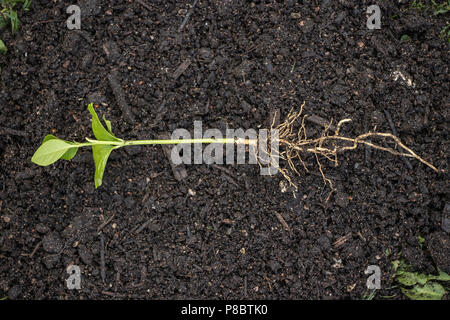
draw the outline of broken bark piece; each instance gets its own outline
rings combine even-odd
[[[333,244],[334,247],[337,248],[341,246],[346,242],[352,237],[352,233],[351,232],[337,239]]]
[[[7,135],[18,136],[27,137],[28,135],[26,132],[17,130],[4,127],[0,127],[0,135]]]
[[[291,232],[291,230],[289,226],[281,214],[277,212],[275,212],[275,214],[277,218],[282,225],[287,231]]]
[[[172,171],[176,180],[180,181],[186,178],[187,176],[187,172],[183,164],[174,164],[171,159],[171,154],[173,146],[169,145],[162,145],[163,150],[170,163]],[[165,140],[171,139],[168,133],[163,133],[158,136],[158,139]]]
[[[102,281],[105,282],[106,278],[105,256],[105,251],[104,238],[103,233],[100,233],[100,272]]]
[[[114,70],[108,75],[108,80],[111,88],[118,104],[122,111],[125,120],[131,124],[133,124],[135,121],[134,117],[127,102],[126,101],[124,93],[122,89],[118,80],[117,72],[118,71]]]
[[[178,67],[175,71],[173,75],[173,77],[175,80],[184,73],[187,68],[188,68],[191,63],[191,59],[189,58],[188,58],[178,66]]]

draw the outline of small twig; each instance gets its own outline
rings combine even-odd
[[[140,4],[148,10],[151,11],[153,11],[153,8],[149,5],[145,3],[141,0],[135,0],[136,2]]]
[[[364,161],[366,166],[368,166],[370,162],[371,158],[371,147],[367,145],[364,145],[365,152],[364,153]],[[368,122],[367,118],[365,118],[364,125],[364,131],[367,131],[368,127]]]
[[[182,23],[178,29],[178,32],[181,32],[184,28],[188,21],[190,17],[193,14],[196,4],[197,6],[198,0],[195,0],[193,4],[191,9],[190,10],[187,14]]]
[[[98,227],[97,232],[99,232],[106,226],[110,223],[115,216],[115,213],[113,214],[104,222]]]
[[[37,251],[40,246],[41,246],[42,242],[41,240],[40,242],[38,242],[36,246],[34,248],[32,252],[30,253],[29,258],[32,258]]]
[[[191,59],[188,58],[180,64],[177,68],[173,74],[173,78],[176,80],[178,77],[182,75],[189,66],[191,63]]]
[[[124,93],[119,83],[116,70],[113,70],[107,77],[111,88],[118,104],[121,109],[125,119],[132,125],[135,121],[134,117],[127,102],[126,101]]]
[[[120,284],[120,270],[118,270],[116,274],[115,284],[114,291],[116,293],[117,293],[119,282]]]
[[[122,298],[126,297],[126,295],[125,294],[121,294],[116,292],[102,291],[100,292],[104,295],[105,295],[113,297]]]
[[[291,230],[289,226],[283,217],[280,213],[276,212],[275,214],[277,218],[283,226],[287,231],[291,232]]]
[[[341,246],[346,242],[352,237],[352,233],[349,233],[337,239],[333,244],[334,248],[335,246],[336,248]]]
[[[4,127],[0,127],[0,135],[9,135],[18,136],[27,137],[28,135],[26,132],[18,130],[8,128]]]
[[[392,132],[394,136],[398,137],[398,134],[394,124],[390,115],[388,111],[384,109],[384,113],[388,122]],[[413,169],[411,162],[405,157],[401,156],[402,160],[404,161],[409,170]]]
[[[52,19],[50,20],[38,21],[33,24],[32,27],[40,24],[44,24],[56,22],[64,22],[67,20],[61,19]]]
[[[264,277],[268,284],[269,290],[271,293],[272,291],[271,281],[270,279],[265,273],[264,276]]]
[[[152,221],[153,220],[148,219],[150,220],[148,220],[140,226],[137,229],[137,230],[133,233],[138,234],[144,230]]]
[[[102,281],[105,282],[106,278],[105,265],[105,253],[104,242],[104,238],[103,233],[100,233],[100,268]]]

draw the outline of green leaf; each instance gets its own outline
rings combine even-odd
[[[64,156],[61,156],[61,159],[66,160],[70,160],[75,157],[76,154],[78,150],[78,147],[74,148],[71,148],[62,155]],[[56,136],[49,134],[44,138],[43,143],[49,140],[53,139],[57,139],[65,142],[72,145],[76,145],[72,142],[71,142],[57,138]]]
[[[23,4],[23,9],[24,11],[28,11],[32,3],[32,0],[25,0]]]
[[[60,139],[49,138],[47,141],[43,142],[41,146],[37,149],[32,158],[31,161],[36,164],[42,166],[47,166],[55,162],[65,155],[71,148],[76,148],[72,144]]]
[[[441,270],[439,270],[439,275],[437,276],[432,275],[428,276],[428,280],[448,281],[450,281],[450,275]]]
[[[443,286],[438,283],[434,282],[430,282],[422,286],[418,285],[410,289],[401,288],[401,291],[409,298],[413,300],[441,300],[443,296],[446,292]]]
[[[102,180],[106,166],[108,158],[111,152],[115,147],[110,145],[94,145],[92,147],[94,163],[95,163],[95,177],[94,175],[95,188],[99,188],[102,184]]]
[[[401,261],[397,260],[393,261],[392,260],[392,264],[394,272],[396,272],[398,269],[401,263]]]
[[[112,131],[111,121],[107,120],[106,121],[105,115],[103,115],[103,119],[106,125],[109,132],[109,133],[113,134]]]
[[[405,286],[410,286],[415,285],[418,281],[416,274],[409,272],[399,271],[397,274],[397,278],[396,278],[399,283]]]
[[[411,37],[405,34],[406,35],[402,35],[400,39],[400,41],[410,41],[411,39]]]
[[[111,133],[104,128],[99,119],[98,116],[95,111],[93,105],[93,103],[89,103],[88,109],[92,116],[92,128],[94,135],[98,140],[103,141],[122,141],[116,137]]]
[[[7,53],[7,48],[6,46],[2,40],[0,40],[0,53],[4,55]]]
[[[426,284],[429,279],[429,276],[428,276],[424,274],[415,274],[417,281],[417,283],[422,285]]]
[[[426,242],[425,238],[424,238],[420,236],[418,236],[418,241],[420,245],[424,244]]]

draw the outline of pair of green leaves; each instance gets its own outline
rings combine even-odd
[[[441,300],[446,292],[444,286],[436,281],[450,281],[450,276],[441,270],[439,270],[439,276],[420,274],[416,272],[409,271],[410,268],[402,261],[397,260],[393,262],[394,268],[396,270],[395,277],[398,283],[402,285],[401,291],[409,298],[413,300]]]
[[[95,187],[97,188],[101,185],[108,158],[113,149],[118,147],[114,145],[104,145],[101,144],[92,146],[94,163],[95,163],[95,173],[94,177]],[[91,103],[88,108],[92,116],[92,128],[94,135],[97,140],[104,141],[110,141],[119,142],[123,141],[115,136],[112,132],[111,122],[105,119],[105,117],[103,114],[103,119],[106,125],[107,129],[104,128],[97,115],[93,107],[93,104]]]
[[[102,117],[106,125],[106,129],[102,124],[91,103],[88,107],[88,109],[92,117],[92,130],[97,141],[108,142],[108,141],[115,142],[115,144],[97,144],[92,140],[88,140],[92,145],[93,157],[95,165],[95,177],[94,175],[95,187],[97,188],[101,185],[108,158],[111,152],[116,148],[120,147],[117,142],[124,142],[112,133],[111,122]],[[55,162],[60,159],[67,160],[71,160],[76,154],[79,147],[83,146],[83,144],[60,139],[52,135],[47,135],[44,139],[41,145],[36,151],[31,159],[33,163],[42,166],[47,166]]]

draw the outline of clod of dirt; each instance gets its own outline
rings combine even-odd
[[[446,233],[450,233],[450,203],[447,203],[444,208],[443,212],[442,221],[442,228]]]
[[[249,72],[251,71],[252,63],[250,60],[243,60],[241,64],[234,68],[232,72],[237,79],[241,79],[244,77],[248,76]]]
[[[92,208],[85,208],[83,214],[75,217],[67,227],[62,233],[63,237],[69,242],[78,241],[93,240],[91,239],[95,236],[91,233],[95,230],[94,221],[94,214]]]
[[[317,241],[322,250],[326,251],[330,249],[331,247],[330,239],[324,233]]]
[[[42,261],[47,269],[53,269],[59,261],[60,259],[60,255],[48,255],[43,258]]]
[[[21,294],[22,293],[22,289],[20,285],[16,285],[12,287],[11,287],[8,292],[8,299],[13,300],[17,299]]]
[[[107,41],[103,46],[103,49],[108,59],[111,63],[118,63],[122,56],[120,50],[118,46],[115,42],[111,41]]]
[[[85,245],[79,245],[78,248],[78,253],[81,259],[84,264],[89,265],[92,263],[93,257],[92,253],[89,250]]]
[[[83,14],[83,16],[98,15],[101,11],[101,7],[98,3],[98,0],[79,0],[78,4],[79,4],[81,11]]]
[[[92,53],[88,53],[84,55],[81,61],[81,67],[84,71],[88,71],[91,66],[93,59],[94,58]]]
[[[428,248],[434,261],[438,268],[439,268],[448,274],[450,273],[450,236],[442,232],[434,232],[429,238],[428,244]]]
[[[63,246],[63,244],[60,237],[59,236],[56,232],[52,232],[44,236],[44,237],[42,241],[43,247],[44,250],[49,253],[58,253],[62,250]]]
[[[49,232],[50,230],[51,229],[47,226],[41,223],[40,223],[36,225],[35,229],[38,233],[43,234],[45,234]]]
[[[431,272],[431,270],[427,269],[426,258],[424,252],[421,248],[414,246],[407,246],[403,251],[403,256],[407,264],[412,266],[413,269],[422,272]]]
[[[102,93],[98,92],[95,92],[88,94],[87,98],[89,102],[90,103],[99,104],[103,104],[107,102],[107,100],[105,96]]]

